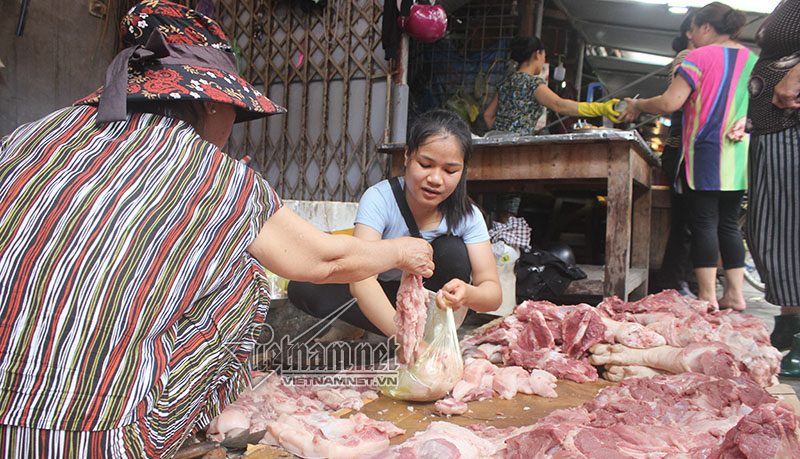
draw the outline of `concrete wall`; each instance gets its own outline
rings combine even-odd
[[[117,32],[116,20],[112,19],[105,30],[105,37],[101,40],[106,20],[89,15],[88,0],[30,0],[22,36],[15,35],[22,0],[1,0],[0,5],[0,59],[6,68],[0,68],[0,136],[4,136],[20,125],[38,119],[54,110],[68,105],[93,91],[102,84],[106,67],[114,55],[114,43]]]

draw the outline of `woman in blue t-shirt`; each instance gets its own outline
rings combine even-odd
[[[433,110],[417,118],[410,128],[405,155],[405,175],[399,179],[400,194],[405,200],[421,236],[433,245],[435,269],[433,276],[424,280],[425,287],[448,301],[452,308],[466,307],[481,312],[493,311],[500,306],[502,299],[498,273],[490,245],[487,227],[481,212],[468,196],[466,190],[467,165],[472,151],[471,133],[465,122],[454,113],[444,110]],[[388,336],[396,334],[394,306],[401,273],[395,269],[351,284],[334,284],[320,285],[303,282],[291,282],[287,293],[292,304],[316,317],[335,318],[343,305],[355,298],[357,306],[352,306],[337,317],[355,326]],[[354,231],[356,238],[373,241],[412,235],[393,192],[390,178],[367,189],[360,201]]]

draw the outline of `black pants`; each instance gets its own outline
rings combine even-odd
[[[691,253],[692,262],[695,268],[717,267],[718,263],[718,258],[721,254],[724,270],[744,267],[744,250],[743,239],[738,224],[742,199],[745,191],[697,191],[684,187],[690,207],[690,213],[692,238]]]
[[[689,207],[685,195],[677,193],[675,189],[675,182],[678,172],[680,157],[680,149],[673,147],[665,146],[661,157],[663,169],[670,181],[670,199],[671,203],[670,216],[670,228],[658,280],[660,289],[681,289],[681,282],[686,281],[689,261],[691,242],[691,235],[689,223]]]
[[[321,318],[327,318],[342,306],[353,298],[349,289],[349,284],[315,284],[307,282],[297,282],[291,281],[288,287],[288,293],[289,301],[299,309],[313,316]],[[445,284],[455,278],[470,282],[471,274],[471,267],[466,246],[461,238],[453,236],[442,236],[432,242],[435,271],[431,278],[423,279],[424,287],[432,291],[438,291]],[[339,316],[330,318],[338,318],[350,324],[377,334],[383,333],[364,316],[356,302]],[[395,305],[399,281],[379,281],[389,300]]]

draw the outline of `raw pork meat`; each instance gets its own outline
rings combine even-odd
[[[275,420],[269,421],[265,425],[267,432],[260,443],[279,446],[296,455],[306,458],[360,458],[373,453],[387,449],[389,445],[389,438],[404,434],[404,430],[387,421],[375,421],[361,413],[357,413],[344,420],[326,413],[315,413],[304,415],[295,415],[283,414]]]
[[[461,415],[467,412],[468,408],[467,403],[455,399],[451,397],[446,398],[442,399],[435,402],[435,410],[441,414],[448,415]]]
[[[564,319],[561,325],[562,335],[562,342],[561,346],[562,352],[574,359],[580,359],[591,346],[600,342],[613,342],[615,338],[613,333],[605,324],[595,309],[587,305],[578,305],[564,315]]]
[[[605,299],[598,307],[603,315],[618,321],[633,322],[640,324],[664,337],[667,344],[674,348],[685,348],[693,344],[714,345],[732,357],[739,371],[765,387],[773,384],[780,365],[781,353],[770,345],[768,332],[763,321],[744,313],[727,310],[719,311],[703,302],[687,299],[674,291],[668,290],[636,302],[628,303],[614,297]],[[669,366],[675,366],[674,362],[657,362],[658,356],[645,357],[654,362],[656,369],[664,369]],[[629,361],[618,359],[614,360],[617,365],[636,365],[642,358],[635,358]],[[636,353],[626,353],[619,354],[633,357]],[[631,344],[618,339],[620,343],[631,346]],[[593,363],[597,363],[599,359],[592,359]],[[662,350],[655,354],[663,354]],[[678,351],[670,351],[673,355]]]
[[[562,379],[584,382],[597,380],[597,372],[593,365],[606,365],[605,374],[608,379],[616,381],[626,377],[649,376],[665,372],[696,371],[718,376],[743,374],[765,387],[775,383],[782,354],[770,345],[769,336],[763,321],[744,313],[718,310],[707,302],[687,299],[673,290],[667,290],[635,302],[626,302],[614,297],[605,298],[595,309],[588,305],[558,306],[546,301],[526,301],[517,306],[514,311],[501,321],[462,340],[464,357],[487,357],[494,362],[502,361],[506,365],[519,365],[527,369],[543,369]],[[601,354],[589,360],[588,349],[597,349]]]
[[[522,427],[506,439],[505,446],[491,457],[517,458],[522,457],[550,458],[575,457],[588,458],[603,457],[624,458],[647,457],[708,457],[709,453],[734,440],[735,434],[730,432],[741,426],[754,437],[747,439],[741,438],[738,444],[796,445],[799,430],[795,416],[780,417],[785,411],[766,391],[747,378],[725,379],[693,373],[677,374],[627,380],[601,390],[597,396],[580,407],[555,411],[532,426]],[[767,420],[765,429],[756,427],[762,420]],[[765,454],[751,457],[790,457]],[[748,416],[756,416],[753,422],[743,421]],[[770,418],[769,414],[752,413],[780,413]]]
[[[724,458],[755,458],[759,457],[768,458],[787,458],[800,456],[800,438],[797,431],[798,420],[791,406],[783,402],[771,404],[764,404],[759,406],[752,412],[740,419],[736,426],[727,432],[722,445],[711,454],[711,459]]]
[[[428,296],[427,291],[424,289],[421,276],[411,274],[403,272],[397,295],[395,322],[397,329],[397,337],[401,345],[400,354],[400,359],[409,366],[413,365],[418,348],[423,337],[427,315],[426,303]]]
[[[619,344],[612,345],[598,344],[591,349],[592,353],[590,360],[594,365],[639,365],[667,371],[674,374],[688,372],[696,372],[708,375],[731,378],[739,376],[739,369],[733,355],[727,351],[726,346],[716,343],[693,343],[682,349],[670,346],[663,346],[647,349],[635,349]]]
[[[435,406],[438,412],[442,414],[462,414],[466,412],[467,408],[466,402],[483,400],[492,398],[496,391],[502,399],[511,399],[517,392],[527,394],[553,398],[558,396],[555,390],[556,384],[556,377],[544,370],[534,370],[530,372],[519,366],[499,367],[484,359],[470,359],[464,368],[464,376],[454,387],[450,397],[438,401]]]
[[[411,438],[402,443],[372,457],[372,459],[411,459],[415,458],[456,459],[482,459],[491,457],[501,447],[503,439],[509,434],[513,432],[515,428],[500,429],[484,426],[479,426],[474,429],[460,426],[448,422],[434,421],[429,425],[425,431],[418,432]]]
[[[644,378],[630,379],[601,390],[596,396],[579,407],[557,410],[532,425],[515,428],[500,429],[478,424],[464,427],[442,422],[432,422],[429,429],[373,457],[410,459],[425,458],[542,458],[741,458],[745,457],[782,459],[797,456],[800,438],[800,429],[797,418],[788,406],[774,398],[749,378],[726,379],[693,373]]]
[[[588,362],[585,350],[598,342],[614,342],[614,336],[594,309],[590,306],[583,304],[572,306],[557,306],[550,302],[528,300],[517,306],[514,311],[498,323],[465,338],[461,343],[464,358],[485,356],[490,352],[489,356],[494,363],[500,355],[503,363],[508,366],[519,365],[529,370],[534,369],[545,370],[558,378],[569,379],[578,382],[588,382],[597,380],[597,371]]]
[[[256,432],[264,430],[267,422],[271,422],[283,415],[304,415],[337,411],[345,408],[360,409],[365,401],[377,398],[377,394],[371,390],[358,391],[351,389],[343,389],[328,387],[287,386],[279,376],[273,374],[267,375],[253,373],[253,388],[243,391],[235,402],[231,403],[216,417],[211,421],[207,429],[208,438],[219,442],[246,432]]]

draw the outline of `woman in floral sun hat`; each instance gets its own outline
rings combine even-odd
[[[269,300],[265,269],[289,279],[317,282],[354,282],[395,267],[429,277],[433,267],[430,245],[420,239],[408,238],[369,242],[342,235],[324,235],[284,206],[275,192],[260,175],[222,152],[234,123],[285,112],[237,75],[233,55],[219,26],[209,18],[183,6],[163,1],[149,1],[137,4],[121,22],[126,47],[108,67],[103,88],[75,104],[20,127],[0,141],[0,403],[0,456],[20,457],[171,457],[186,437],[207,424],[249,380],[246,361],[259,325],[265,322]]]

